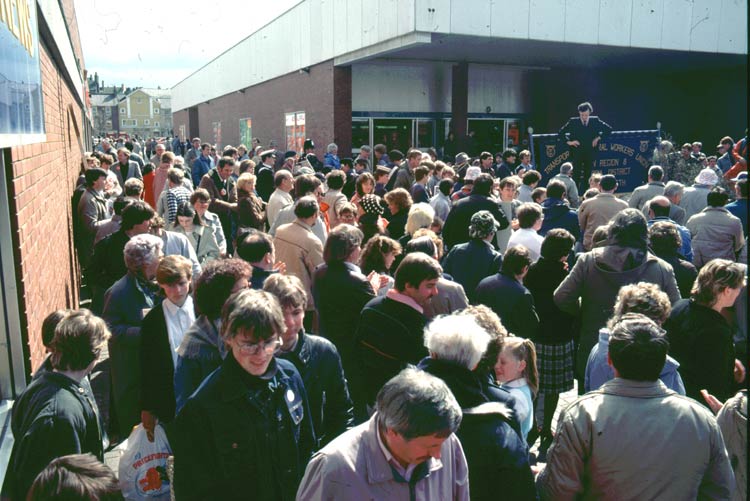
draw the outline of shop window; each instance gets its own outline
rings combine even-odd
[[[352,153],[355,155],[359,153],[360,146],[370,144],[370,122],[369,118],[361,119],[356,118],[352,120]]]
[[[399,150],[405,154],[412,145],[412,131],[413,119],[387,119],[373,119],[373,141],[375,145],[381,143],[385,145],[388,151],[395,149]]]
[[[305,111],[298,111],[300,112],[286,113],[285,116],[286,143],[286,149],[301,152],[303,148],[305,139]]]

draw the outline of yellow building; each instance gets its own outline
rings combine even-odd
[[[172,135],[171,96],[170,90],[140,88],[135,90],[120,100],[118,104],[120,132],[143,137],[164,137]]]

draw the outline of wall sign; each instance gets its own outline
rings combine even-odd
[[[44,141],[44,117],[39,52],[39,38],[37,22],[36,0],[20,0],[12,1],[2,0],[0,4],[0,147],[5,147]]]

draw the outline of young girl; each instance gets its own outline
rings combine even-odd
[[[524,441],[533,425],[533,401],[538,389],[538,378],[535,347],[532,341],[519,337],[511,336],[506,338],[494,369],[498,383],[516,397],[520,407],[519,418]]]

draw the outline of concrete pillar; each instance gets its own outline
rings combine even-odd
[[[333,101],[333,121],[334,141],[339,148],[338,152],[339,158],[352,157],[352,87],[351,66],[333,67],[333,88],[334,92]]]
[[[452,120],[452,128],[459,143],[463,140],[467,133],[468,103],[468,63],[464,62],[460,62],[452,67],[452,102],[451,106]]]

